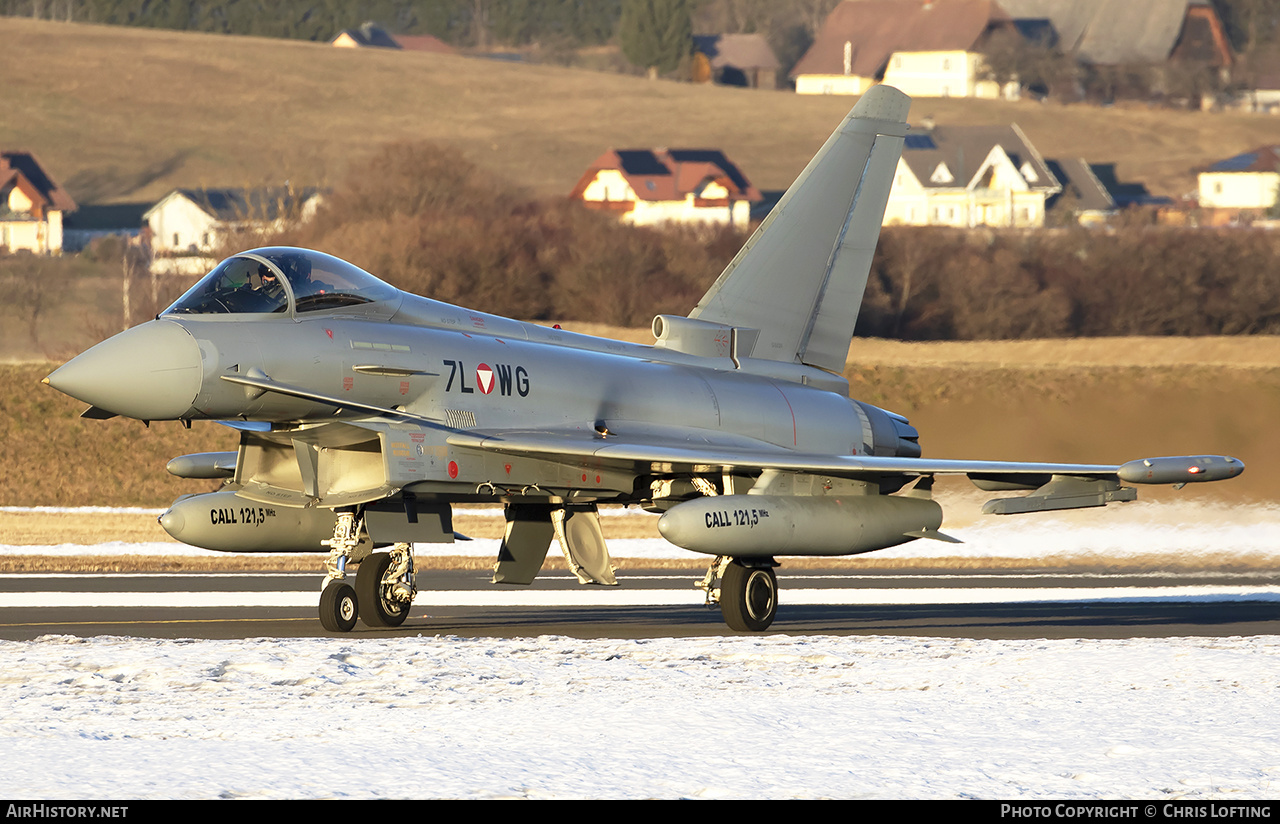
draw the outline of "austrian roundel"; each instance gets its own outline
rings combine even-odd
[[[484,395],[490,394],[494,386],[494,371],[486,364],[482,363],[477,367],[476,374],[476,379],[478,387]]]

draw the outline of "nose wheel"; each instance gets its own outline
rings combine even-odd
[[[330,632],[349,632],[354,628],[358,614],[357,594],[351,586],[341,581],[335,580],[329,582],[322,591],[319,609],[319,616],[323,627]]]

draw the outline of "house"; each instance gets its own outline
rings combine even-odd
[[[1098,65],[1154,64],[1175,60],[1205,61],[1220,66],[1231,66],[1232,56],[1223,24],[1208,0],[999,0],[1001,7],[1016,20],[1048,20],[1054,29],[1058,47],[1084,63]]]
[[[1061,191],[1047,200],[1046,210],[1061,217],[1060,223],[1077,222],[1083,225],[1102,225],[1120,209],[1115,198],[1095,169],[1083,158],[1068,158],[1059,160],[1049,159],[1046,163],[1051,172],[1061,185]]]
[[[1062,186],[1061,192],[1047,200],[1047,208],[1051,216],[1061,212],[1059,223],[1071,221],[1088,226],[1100,225],[1124,208],[1145,206],[1165,209],[1175,206],[1171,198],[1152,195],[1143,184],[1120,182],[1113,163],[1089,163],[1083,158],[1059,159],[1045,161]]]
[[[384,48],[408,51],[419,51],[443,54],[456,54],[456,49],[432,35],[392,35],[377,23],[367,22],[356,29],[347,29],[340,32],[329,42],[332,46],[344,48]]]
[[[1019,37],[1012,18],[993,0],[844,0],[828,16],[811,47],[791,71],[799,94],[860,94],[881,81],[916,97],[971,97],[992,98],[1017,96],[1017,84],[1000,84],[983,78],[985,67],[981,52],[991,36],[1002,31]]]
[[[0,248],[12,252],[23,250],[42,255],[61,255],[63,247],[63,225],[65,216],[77,208],[76,202],[46,172],[34,154],[24,151],[0,151]]]
[[[1233,75],[1245,89],[1239,94],[1236,102],[1238,107],[1248,111],[1276,114],[1280,114],[1280,46],[1273,45],[1256,49],[1253,53],[1240,58]]]
[[[625,221],[637,225],[654,225],[668,222],[694,224],[727,224],[740,229],[747,229],[751,204],[762,199],[762,195],[721,151],[708,149],[647,149],[611,150],[597,158],[583,175],[571,194],[572,198],[581,200],[590,208],[617,214]]]
[[[119,237],[127,240],[138,238],[146,222],[144,216],[151,203],[128,203],[83,205],[65,219],[63,249],[69,252],[80,252],[96,240],[107,237]]]
[[[1043,227],[1047,199],[1061,191],[1062,185],[1016,123],[1006,126],[927,126],[909,131],[895,175],[884,219],[884,224],[1009,227]]]
[[[694,70],[695,80],[743,87],[773,89],[777,88],[777,72],[781,64],[762,34],[718,34],[694,36],[695,65]]]
[[[1168,72],[1183,68],[1210,67],[1216,69],[1223,80],[1227,78],[1234,61],[1224,25],[1209,0],[999,0],[1002,7],[1017,20],[1048,20],[1054,31],[1056,47],[1086,67],[1114,67],[1157,66]]]
[[[1208,215],[1210,224],[1224,223],[1244,217],[1251,218],[1260,217],[1276,207],[1280,191],[1280,144],[1259,147],[1213,164],[1198,175],[1199,203],[1202,210],[1212,210],[1215,214]]]
[[[181,255],[211,253],[229,234],[280,230],[291,220],[304,221],[313,215],[323,196],[318,189],[272,188],[178,189],[167,195],[145,212],[143,216],[153,235],[153,249],[156,254]]]

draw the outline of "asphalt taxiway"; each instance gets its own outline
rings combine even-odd
[[[789,570],[779,569],[780,606],[770,634],[887,635],[988,638],[1114,638],[1280,634],[1280,573],[1094,574],[929,571],[851,573],[847,570]],[[25,640],[51,635],[216,639],[325,636],[317,617],[319,575],[312,573],[120,573],[116,574],[12,574],[0,576],[0,640]],[[359,623],[349,637],[436,635],[511,637],[556,635],[591,639],[733,635],[692,584],[700,575],[684,570],[634,569],[619,575],[620,587],[583,587],[566,573],[544,574],[528,588],[490,585],[488,572],[432,571],[419,575],[420,593],[408,620],[400,628],[372,630]]]

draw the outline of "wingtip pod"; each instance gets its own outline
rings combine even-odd
[[[189,454],[172,458],[166,465],[166,470],[174,476],[186,479],[219,479],[233,477],[238,457],[236,450],[227,452],[213,452]]]
[[[1243,462],[1233,457],[1209,455],[1193,456],[1174,456],[1134,460],[1124,464],[1119,468],[1117,475],[1123,482],[1150,484],[1177,484],[1215,481],[1233,478],[1245,471]]]

